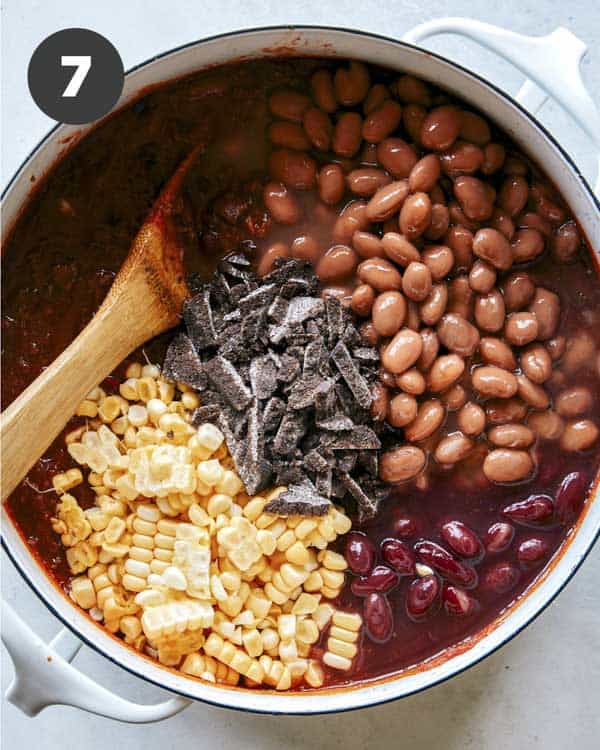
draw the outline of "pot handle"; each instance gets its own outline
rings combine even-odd
[[[66,627],[48,644],[38,637],[7,603],[2,600],[2,639],[13,661],[15,676],[5,695],[6,699],[29,716],[34,716],[51,704],[72,706],[105,717],[129,723],[147,723],[159,721],[171,717],[189,705],[190,701],[182,697],[174,697],[164,702],[152,705],[141,705],[125,700],[95,682],[70,664],[78,652],[82,644]]]
[[[416,27],[403,36],[403,41],[415,45],[432,36],[444,33],[453,33],[470,38],[495,52],[518,68],[527,78],[516,96],[517,101],[533,114],[539,110],[549,96],[556,100],[571,116],[591,140],[597,150],[598,172],[594,192],[600,198],[600,113],[583,82],[580,70],[580,63],[587,50],[585,43],[564,27],[559,27],[547,36],[533,37],[520,34],[480,21],[458,17],[449,17],[426,22]]]

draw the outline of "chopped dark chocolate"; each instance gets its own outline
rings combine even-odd
[[[249,375],[250,385],[253,393],[260,401],[271,397],[277,388],[277,367],[271,355],[267,354],[262,356],[254,358],[250,364]]]
[[[246,386],[235,368],[228,360],[218,355],[205,363],[204,367],[207,374],[214,385],[236,410],[240,411],[250,403],[252,399],[252,395],[249,388]]]
[[[216,403],[212,403],[198,407],[192,414],[192,424],[197,427],[206,422],[215,422],[218,418],[221,411],[221,405]]]
[[[372,398],[371,392],[367,382],[362,376],[357,368],[349,351],[344,343],[338,342],[332,352],[331,357],[343,378],[353,394],[357,402],[364,408],[368,408],[371,404]]]
[[[310,378],[303,378],[296,380],[289,393],[288,407],[295,410],[307,408],[314,404],[318,395],[323,395],[334,388],[334,380],[327,378],[323,378],[316,375]]]
[[[331,506],[331,501],[326,497],[319,494],[311,480],[305,479],[301,484],[296,484],[290,487],[268,503],[265,507],[264,511],[284,516],[299,515],[320,516],[325,515]]]
[[[205,288],[199,293],[190,299],[185,301],[183,305],[183,318],[186,326],[187,332],[195,347],[199,351],[217,344],[216,334],[213,322],[212,310],[210,300],[210,290]]]
[[[381,448],[381,443],[379,438],[371,428],[365,425],[360,425],[355,427],[349,432],[345,432],[334,439],[329,447],[333,450],[375,450]]]
[[[306,424],[307,420],[304,412],[288,411],[284,415],[272,443],[272,452],[276,454],[286,455],[294,452],[300,441],[306,432],[307,426]]]
[[[178,333],[170,344],[166,353],[163,365],[163,372],[165,377],[171,380],[182,383],[198,390],[206,389],[206,376],[202,363],[196,350],[189,337],[182,333]]]
[[[322,420],[316,419],[316,426],[329,432],[334,432],[352,430],[355,426],[355,424],[351,418],[341,413],[337,414]]]
[[[277,431],[286,409],[285,401],[277,397],[273,397],[266,404],[263,415],[264,429],[266,433],[272,433]]]

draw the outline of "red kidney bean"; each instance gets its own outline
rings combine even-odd
[[[451,521],[444,524],[441,528],[441,534],[442,538],[455,553],[464,558],[472,559],[480,557],[483,553],[483,546],[480,540],[473,530],[460,521]]]
[[[495,173],[501,169],[504,163],[506,154],[503,146],[498,143],[488,143],[484,149],[484,160],[481,167],[481,172],[485,175],[490,175]]]
[[[392,590],[397,585],[399,581],[397,573],[389,567],[382,565],[378,565],[371,571],[369,575],[353,579],[350,586],[352,593],[356,596],[365,597],[374,592],[382,593],[386,593]]]
[[[503,522],[498,522],[490,526],[485,537],[485,545],[488,553],[495,553],[502,552],[508,549],[514,537],[515,532],[514,528],[511,524]]]
[[[317,150],[326,151],[330,149],[333,131],[333,126],[327,114],[319,108],[313,107],[304,112],[303,123],[304,130],[309,141]]]
[[[375,547],[369,538],[361,532],[352,531],[346,536],[345,551],[345,557],[349,567],[352,572],[357,575],[367,575],[372,569],[374,564],[375,554]]]
[[[402,107],[395,100],[387,99],[377,108],[369,113],[365,119],[362,131],[362,135],[365,141],[372,143],[379,143],[396,130],[402,119]]]
[[[311,145],[302,127],[296,123],[285,121],[276,121],[269,126],[268,135],[270,141],[275,145],[286,148],[297,150],[308,150]]]
[[[356,61],[350,61],[348,67],[338,67],[334,76],[334,87],[337,100],[342,105],[347,107],[359,104],[367,96],[370,86],[370,77],[368,69],[364,64]]]
[[[502,512],[506,516],[511,520],[520,524],[527,525],[537,525],[541,522],[547,521],[554,514],[554,505],[552,499],[546,495],[532,495],[524,500],[513,503],[505,507]]]
[[[454,193],[461,207],[467,218],[478,222],[488,220],[491,216],[493,212],[495,196],[495,192],[489,184],[469,175],[464,175],[457,178],[454,183]]]
[[[339,164],[329,164],[321,168],[318,177],[318,190],[320,199],[328,205],[334,205],[338,203],[342,200],[345,189],[345,179],[343,171]]]
[[[266,208],[277,223],[286,224],[295,224],[300,220],[301,214],[301,209],[299,204],[294,196],[283,183],[274,182],[270,182],[265,185],[263,192],[263,199]]]
[[[330,114],[336,111],[338,106],[331,74],[328,70],[322,69],[315,72],[311,78],[311,90],[313,98],[319,108]]]
[[[409,194],[409,189],[407,180],[400,180],[380,187],[375,193],[369,202],[366,210],[368,219],[373,222],[381,222],[392,217],[401,207]]]
[[[431,96],[427,84],[420,79],[408,74],[404,74],[395,83],[395,91],[399,99],[403,102],[409,104],[418,104],[427,107],[431,107]]]
[[[545,346],[550,356],[553,361],[557,361],[561,359],[566,349],[566,340],[564,336],[558,336],[546,342]]]
[[[398,537],[408,538],[417,534],[419,526],[417,522],[414,518],[402,516],[394,520],[393,529],[394,534]]]
[[[448,231],[445,237],[445,244],[452,250],[455,261],[455,270],[463,270],[471,267],[473,259],[473,243],[474,237],[472,232],[464,226],[453,226]]]
[[[409,195],[403,202],[400,210],[399,223],[401,232],[410,240],[420,237],[430,224],[432,208],[431,200],[427,194],[422,192]]]
[[[543,540],[536,537],[522,540],[517,549],[517,558],[525,567],[529,567],[539,563],[548,555],[548,544]]]
[[[553,258],[558,262],[563,263],[568,263],[575,260],[581,245],[581,238],[575,221],[570,220],[558,228],[554,234],[551,244],[551,250]]]
[[[398,539],[386,539],[382,544],[381,549],[382,557],[399,575],[404,576],[415,574],[415,565],[416,559],[414,553],[405,543]]]
[[[555,498],[556,513],[559,520],[563,525],[569,525],[575,521],[579,514],[584,502],[588,485],[588,481],[583,473],[575,471],[566,475],[562,481],[557,491]]]
[[[490,293],[496,282],[497,275],[495,269],[485,261],[481,260],[476,260],[469,273],[469,284],[474,291],[483,294]]]
[[[458,137],[462,124],[462,113],[457,109],[453,107],[444,105],[433,109],[426,116],[421,126],[420,139],[425,148],[434,151],[442,151],[449,148]]]
[[[269,98],[269,108],[273,115],[282,119],[297,122],[301,122],[305,111],[310,107],[310,99],[305,95],[292,90],[285,90],[274,91]]]
[[[490,221],[490,226],[499,231],[510,241],[513,237],[515,232],[515,226],[513,221],[507,213],[501,209],[495,208]]]
[[[425,465],[426,457],[424,451],[417,447],[412,445],[405,445],[389,450],[382,455],[380,461],[380,478],[385,482],[396,483],[406,481],[415,477],[419,474]]]
[[[434,613],[439,605],[440,583],[438,578],[433,575],[428,575],[414,580],[409,587],[406,599],[406,610],[410,619],[419,621]]]
[[[332,150],[338,155],[349,158],[353,157],[359,150],[362,139],[362,118],[357,112],[344,112],[338,119],[333,131],[332,142]]]
[[[349,189],[354,193],[363,197],[371,197],[382,187],[390,184],[393,179],[382,170],[373,168],[364,167],[352,171],[347,175],[346,179]]]
[[[363,102],[363,113],[367,115],[379,108],[385,101],[390,99],[390,92],[387,86],[383,84],[376,84],[371,87],[367,96]]]
[[[409,175],[409,184],[411,192],[428,192],[433,188],[440,176],[440,161],[437,155],[433,154],[427,154],[414,165]]]
[[[410,395],[422,395],[426,389],[425,379],[421,372],[416,368],[414,367],[401,374],[396,376],[396,382],[398,387],[404,392]]]
[[[504,235],[492,228],[485,228],[477,231],[472,243],[473,253],[500,270],[507,270],[512,264],[513,260],[513,256],[511,247]]]
[[[473,588],[477,585],[478,579],[476,571],[471,567],[461,562],[454,557],[445,549],[436,543],[429,541],[420,541],[415,546],[415,551],[420,559],[426,564],[438,571],[442,577],[457,585],[469,588]]]
[[[450,615],[463,617],[473,614],[477,609],[477,603],[475,599],[462,588],[446,584],[444,584],[442,591],[442,600],[445,611]]]
[[[311,157],[304,153],[287,149],[281,149],[273,152],[270,157],[269,162],[269,172],[273,179],[283,183],[288,187],[300,190],[309,190],[315,187],[316,181],[316,163]]]
[[[502,290],[507,310],[512,311],[520,310],[527,306],[531,301],[535,293],[535,285],[527,273],[523,272],[516,272],[509,275],[502,283]]]
[[[527,203],[529,192],[529,187],[528,183],[522,176],[516,175],[509,175],[503,182],[498,195],[498,202],[501,208],[513,217],[520,213],[524,208]]]
[[[400,234],[395,232],[386,232],[382,238],[382,245],[385,255],[396,264],[406,268],[411,262],[419,262],[421,258],[420,254],[416,247],[407,238]]]
[[[543,235],[535,229],[519,229],[515,234],[512,240],[511,245],[514,263],[520,263],[529,262],[537,257],[544,251],[545,245]]]
[[[453,313],[447,313],[442,318],[436,329],[440,341],[444,346],[460,356],[467,357],[472,355],[475,351],[479,343],[479,333],[477,329],[461,316]]]
[[[494,289],[486,294],[478,295],[475,300],[474,311],[475,320],[479,328],[487,332],[498,332],[503,326],[505,318],[505,306],[503,297],[498,289]]]
[[[491,590],[495,593],[500,594],[506,593],[514,588],[517,584],[520,578],[520,571],[513,563],[506,561],[493,564],[482,573],[481,584],[482,588]]]
[[[529,312],[534,313],[538,324],[538,329],[537,338],[540,340],[546,340],[552,338],[557,330],[560,314],[560,299],[557,294],[547,289],[538,286],[535,290],[533,298],[528,307]]]
[[[370,639],[377,643],[385,643],[392,635],[394,626],[392,609],[386,597],[379,593],[371,593],[365,601],[363,613],[366,631]]]
[[[473,174],[478,171],[482,164],[484,159],[484,153],[478,146],[464,141],[456,141],[452,147],[440,153],[439,157],[441,166],[444,173],[453,178],[457,177],[461,175]]]
[[[386,138],[378,144],[377,151],[377,157],[378,161],[394,178],[399,179],[408,178],[413,168],[416,164],[418,160],[418,156],[413,146],[399,138]]]
[[[317,264],[315,272],[318,278],[322,281],[332,281],[346,277],[353,273],[359,260],[357,254],[349,247],[345,245],[335,245],[328,249],[321,259]]]
[[[291,247],[291,256],[296,259],[305,260],[315,265],[318,260],[321,256],[321,250],[315,239],[309,235],[302,235],[295,238]]]
[[[371,285],[375,289],[380,292],[400,289],[402,285],[402,278],[396,267],[386,260],[382,258],[371,258],[362,262],[358,267],[358,276],[360,280]]]

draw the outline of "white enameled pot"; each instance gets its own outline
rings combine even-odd
[[[536,584],[497,621],[466,643],[404,673],[364,684],[310,693],[262,691],[218,686],[192,679],[136,653],[93,622],[60,591],[41,568],[3,510],[3,545],[25,580],[66,627],[50,644],[43,643],[9,607],[4,608],[3,638],[14,660],[16,677],[6,697],[30,716],[51,704],[67,704],[122,721],[147,722],[167,718],[188,705],[190,699],[242,710],[287,714],[308,714],[341,711],[382,703],[420,691],[461,672],[504,644],[534,619],[571,578],[595,541],[600,525],[600,500],[597,485],[574,530]],[[600,250],[600,203],[568,155],[532,115],[549,96],[558,101],[591,138],[600,158],[600,116],[581,79],[578,66],[586,49],[584,44],[563,27],[544,37],[523,36],[472,20],[455,18],[430,22],[414,29],[399,41],[356,31],[317,27],[283,27],[236,32],[193,43],[155,58],[133,69],[127,76],[119,107],[135,99],[144,89],[214,65],[234,60],[290,54],[359,59],[422,77],[453,92],[481,111],[511,136],[544,169],[566,199],[593,247]],[[415,45],[427,37],[445,31],[470,37],[512,62],[528,78],[514,99],[472,72]],[[70,665],[82,641],[125,669],[175,694],[173,698],[157,705],[143,706],[124,701]],[[4,231],[10,230],[29,194],[32,176],[43,176],[91,127],[57,126],[30,155],[8,187],[3,203]]]

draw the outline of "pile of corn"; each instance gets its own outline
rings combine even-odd
[[[283,517],[263,512],[264,506],[284,487],[250,498],[232,467],[222,434],[212,423],[193,427],[189,415],[199,404],[197,395],[185,386],[164,381],[155,365],[130,364],[118,397],[96,387],[76,412],[87,421],[67,436],[68,453],[87,473],[75,468],[53,477],[53,486],[60,496],[53,527],[67,549],[66,557],[74,577],[71,584],[71,598],[112,632],[121,634],[127,643],[188,674],[214,682],[237,685],[242,675],[247,686],[267,685],[282,691],[303,683],[319,688],[325,676],[320,661],[311,657],[312,647],[333,618],[332,630],[341,648],[327,651],[324,660],[331,668],[350,670],[361,625],[360,616],[335,610],[328,601],[336,598],[345,582],[345,558],[327,547],[352,524],[341,508],[334,508],[324,517]],[[84,510],[69,491],[86,480],[96,495],[95,506]]]

